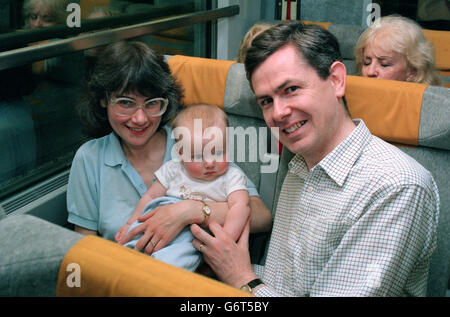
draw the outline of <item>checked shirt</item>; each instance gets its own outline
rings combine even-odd
[[[287,174],[281,189],[265,266],[255,265],[255,271],[267,285],[257,290],[256,296],[425,296],[430,257],[436,246],[436,235],[439,210],[439,199],[437,187],[430,173],[414,160],[395,147],[372,135],[362,120],[354,120],[356,127],[349,136],[320,162],[309,171],[302,157],[297,155],[289,162]]]

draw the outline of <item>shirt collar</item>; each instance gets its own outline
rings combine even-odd
[[[123,152],[120,142],[119,137],[114,133],[116,132],[111,132],[110,134],[106,136],[105,148],[104,155],[104,161],[106,165],[113,166],[122,165],[125,161],[126,163],[126,158]]]
[[[120,143],[120,139],[114,131],[107,135],[106,140],[104,156],[104,160],[106,165],[113,166],[122,165],[127,162],[126,158]],[[166,150],[164,158],[164,162],[165,162],[171,159],[171,152],[172,146],[166,146]],[[167,138],[168,143],[171,136],[172,129],[166,125],[162,127],[166,134]]]
[[[353,121],[356,125],[356,127],[349,136],[342,141],[336,148],[318,163],[312,170],[321,167],[334,182],[340,186],[343,185],[350,171],[368,143],[372,136],[370,132],[362,119],[354,119]],[[289,164],[289,171],[297,175],[302,178],[306,178],[309,172],[306,163],[302,157],[296,154]]]

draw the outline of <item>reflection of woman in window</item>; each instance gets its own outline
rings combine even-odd
[[[71,1],[69,0],[25,0],[23,7],[24,24],[24,28],[29,29],[34,29],[44,27],[52,26],[58,24],[62,24],[66,22],[67,12],[66,10],[67,6]]]
[[[356,45],[355,52],[355,66],[358,74],[366,77],[423,83],[434,85],[440,85],[441,81],[439,74],[436,70],[434,64],[434,54],[432,44],[426,39],[420,26],[415,22],[407,18],[393,15],[380,18],[373,23],[360,37]]]

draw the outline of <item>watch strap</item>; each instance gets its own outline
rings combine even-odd
[[[258,278],[253,280],[246,284],[252,289],[252,290],[258,286],[258,285],[263,284],[265,283],[260,279]]]
[[[252,294],[254,289],[255,288],[259,285],[264,284],[264,283],[261,279],[257,278],[257,279],[252,280],[246,284],[244,285],[240,288],[241,290],[249,293]]]

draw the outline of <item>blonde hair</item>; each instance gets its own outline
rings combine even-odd
[[[272,27],[274,25],[267,23],[256,23],[249,29],[240,44],[237,61],[239,63],[244,63],[245,61],[246,54],[248,50],[251,46],[251,44],[254,38],[262,32]]]
[[[228,121],[226,113],[222,109],[217,106],[208,104],[194,104],[186,107],[181,111],[177,115],[172,123],[172,128],[174,129],[177,127],[192,123],[193,123],[195,119],[202,119],[202,128],[204,129],[208,127],[214,126],[222,122],[226,128],[228,125]]]
[[[373,24],[360,35],[355,47],[355,67],[358,74],[361,76],[364,57],[364,50],[366,46],[372,44],[379,32],[383,30],[388,30],[388,32],[383,32],[384,37],[382,42],[378,42],[384,50],[393,51],[403,55],[405,57],[408,70],[414,71],[410,81],[432,85],[441,85],[441,79],[434,65],[434,49],[432,43],[426,39],[424,34],[420,26],[412,20],[398,15],[390,15],[375,20]]]

